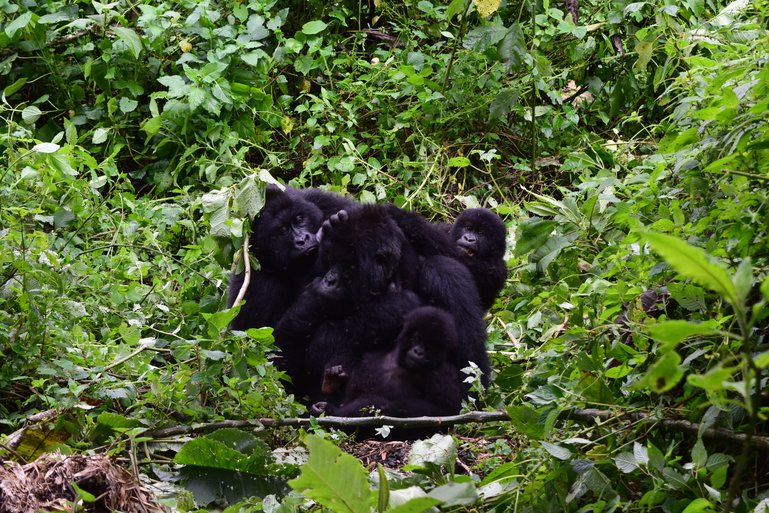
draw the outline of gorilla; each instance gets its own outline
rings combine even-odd
[[[470,271],[476,283],[483,309],[488,310],[503,287],[507,276],[507,270],[504,260],[504,255],[506,247],[506,226],[500,217],[490,210],[483,208],[474,208],[466,210],[459,215],[449,230],[450,239],[455,243],[458,250],[458,258]]]
[[[387,205],[387,212],[401,229],[418,258],[411,265],[415,266],[416,272],[412,269],[402,275],[404,286],[414,291],[425,303],[444,309],[452,316],[456,326],[460,350],[455,354],[454,363],[460,368],[466,367],[469,360],[475,362],[483,373],[481,381],[484,386],[488,386],[489,382],[490,365],[485,345],[486,329],[483,319],[485,312],[475,280],[469,269],[462,261],[458,246],[449,235],[449,231],[444,226],[432,224],[421,214],[400,209],[392,205]]]
[[[307,286],[278,322],[275,331],[276,346],[282,351],[277,364],[292,378],[297,396],[309,396],[310,404],[322,398],[321,385],[326,367],[338,365],[351,370],[359,363],[362,354],[390,346],[400,331],[406,313],[420,306],[420,301],[414,293],[402,287],[401,280],[414,258],[402,232],[380,205],[355,205],[332,216],[322,225],[320,241],[319,262],[322,274]]]
[[[275,325],[304,287],[315,276],[315,263],[318,249],[317,233],[323,221],[338,210],[350,207],[354,202],[341,196],[316,189],[299,190],[287,188],[284,192],[274,186],[267,186],[265,206],[252,224],[251,252],[259,261],[261,268],[252,272],[250,282],[245,295],[245,303],[231,324],[231,328],[236,330]],[[228,290],[228,307],[232,307],[243,283],[245,273],[237,273],[232,276]]]
[[[375,409],[383,415],[400,417],[453,415],[459,413],[463,396],[458,369],[452,362],[458,349],[456,329],[452,317],[444,311],[435,307],[425,306],[413,310],[406,315],[403,327],[397,338],[395,346],[392,350],[365,353],[359,365],[349,373],[342,365],[329,366],[324,373],[323,390],[326,395],[337,394],[342,398],[337,402],[316,402],[310,411],[316,415],[325,412],[330,415],[347,416],[362,416]]]

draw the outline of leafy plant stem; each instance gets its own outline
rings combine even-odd
[[[468,13],[470,3],[468,2],[465,6],[458,30],[454,42],[447,66],[441,91],[441,93],[445,93],[451,72],[457,49],[462,39]]]
[[[536,61],[533,57],[535,51],[536,39],[536,2],[531,1],[531,20],[532,32],[530,54],[532,57],[532,68],[531,72],[532,82],[532,93],[530,107],[531,125],[530,123],[531,135],[531,159],[530,168],[533,173],[536,169],[537,147],[537,134],[536,119],[537,85],[534,76]]]

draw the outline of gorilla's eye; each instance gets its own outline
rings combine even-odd
[[[296,216],[295,217],[293,221],[294,225],[301,225],[304,221],[304,216],[300,214]]]
[[[383,266],[387,264],[389,260],[389,254],[379,252],[381,253],[376,253],[374,257],[375,263],[381,266]]]

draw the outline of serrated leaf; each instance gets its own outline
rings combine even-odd
[[[641,234],[654,250],[662,256],[668,264],[680,274],[717,293],[735,308],[741,307],[734,285],[728,273],[722,264],[710,261],[706,252],[700,248],[691,245],[675,237],[648,231],[642,231]]]
[[[369,488],[368,475],[359,461],[352,456],[343,452],[332,443],[316,435],[309,435],[306,442],[309,452],[309,461],[301,467],[301,474],[296,479],[289,481],[288,486],[337,513],[370,513],[370,506],[371,492]]]
[[[544,449],[550,454],[557,459],[565,461],[570,459],[572,456],[572,452],[568,449],[564,447],[554,444],[548,442],[542,441],[541,444]]]
[[[302,33],[309,35],[313,35],[317,34],[321,32],[327,28],[327,24],[320,20],[314,20],[304,24],[302,28]]]
[[[642,465],[646,466],[649,462],[649,458],[648,449],[644,446],[637,442],[634,442],[633,453],[635,460],[638,465]]]
[[[114,31],[118,38],[126,44],[135,58],[138,59],[142,49],[142,42],[140,38],[134,30],[126,27],[115,27]]]
[[[204,101],[206,97],[206,92],[202,88],[195,86],[191,86],[188,92],[187,96],[191,111],[195,111]]]
[[[615,464],[620,471],[627,474],[632,472],[639,468],[635,458],[634,454],[630,452],[623,452],[616,456],[614,459]]]
[[[101,144],[105,142],[111,130],[110,128],[101,127],[96,129],[95,128],[92,138],[92,143],[96,145]]]
[[[504,89],[498,93],[492,101],[489,108],[489,120],[496,121],[504,121],[509,113],[517,103],[518,97],[518,91],[513,89]]]
[[[158,78],[158,82],[167,87],[168,89],[168,96],[172,98],[180,97],[186,94],[190,86],[189,84],[184,81],[184,78],[178,75],[168,75]]]

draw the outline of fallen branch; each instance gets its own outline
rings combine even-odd
[[[145,431],[140,436],[157,439],[176,436],[209,432],[224,428],[249,428],[259,430],[267,428],[291,426],[295,427],[316,425],[324,427],[337,428],[376,427],[386,425],[398,428],[412,429],[429,427],[436,428],[464,424],[509,421],[510,419],[506,412],[473,411],[468,413],[453,416],[404,418],[398,417],[336,417],[332,416],[313,418],[293,418],[277,419],[267,418],[251,420],[236,420],[190,425],[176,426]],[[561,412],[558,419],[576,421],[582,423],[592,423],[596,421],[627,421],[657,424],[670,431],[699,434],[701,425],[685,420],[661,419],[642,412],[620,413],[609,410],[587,409],[575,409]],[[743,444],[747,435],[722,428],[709,428],[703,430],[701,434],[703,439],[720,441],[732,444]],[[769,436],[753,436],[751,446],[762,451],[769,452]]]

